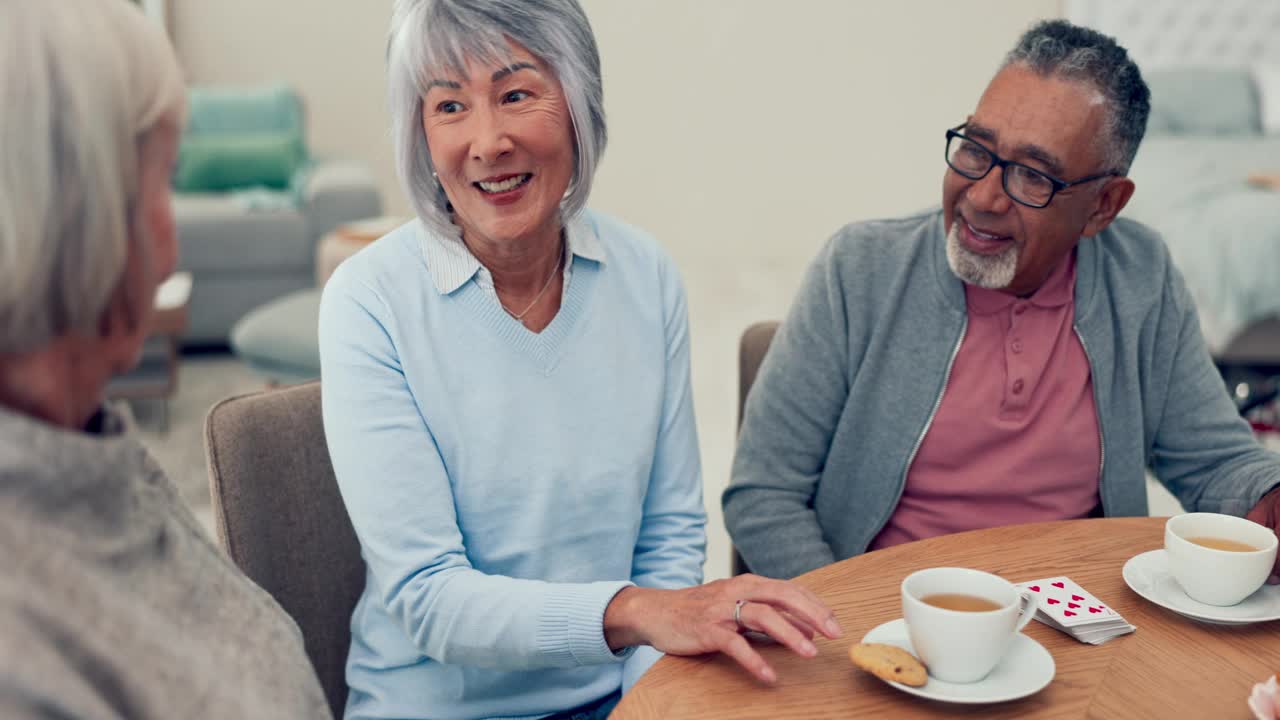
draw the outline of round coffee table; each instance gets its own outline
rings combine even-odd
[[[797,581],[815,591],[834,609],[846,633],[839,641],[818,639],[819,657],[806,660],[778,646],[758,646],[780,677],[775,687],[759,684],[725,656],[664,657],[639,680],[610,717],[616,720],[659,718],[844,718],[855,717],[938,718],[960,715],[1001,718],[1026,717],[1169,718],[1250,717],[1246,702],[1252,686],[1280,670],[1280,621],[1233,627],[1199,623],[1144,600],[1125,584],[1120,570],[1128,558],[1163,546],[1164,518],[1117,518],[1011,526],[945,536],[868,553],[803,575]],[[1056,663],[1056,676],[1044,690],[1023,699],[999,704],[968,706],[945,704],[908,695],[852,667],[846,650],[871,629],[901,616],[899,585],[913,570],[937,566],[973,567],[995,573],[1015,582],[1066,575],[1123,615],[1138,631],[1097,646],[1084,644],[1041,623],[1033,622],[1023,631],[1050,651]]]

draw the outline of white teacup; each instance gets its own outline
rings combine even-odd
[[[1169,518],[1165,527],[1165,547],[1171,572],[1188,596],[1202,603],[1217,606],[1228,606],[1237,604],[1254,593],[1264,584],[1271,572],[1277,555],[1277,537],[1271,529],[1239,517],[1210,513],[1190,513]],[[1239,542],[1257,549],[1250,551],[1239,551],[1216,549],[1192,542],[1190,538],[1210,538]]]
[[[904,618],[913,647],[933,677],[947,682],[962,683],[976,682],[990,673],[1009,650],[1018,633],[1035,616],[1036,600],[1029,591],[1020,591],[1005,579],[983,571],[963,568],[930,568],[913,573],[903,580],[901,592]],[[958,594],[990,600],[998,609],[983,611],[951,610],[928,604],[923,599],[942,594]]]

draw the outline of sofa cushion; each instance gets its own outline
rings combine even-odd
[[[307,161],[302,105],[297,94],[283,84],[250,88],[222,87],[196,87],[189,90],[189,114],[180,149],[174,188],[184,191],[213,191],[255,186],[282,188],[289,186],[295,173]]]
[[[274,131],[250,133],[216,133],[194,134],[184,139],[180,147],[177,166],[173,179],[173,188],[186,192],[204,192],[258,186],[280,189],[288,187],[295,173],[307,159],[301,133],[294,131]]]
[[[173,206],[180,248],[179,261],[182,268],[195,271],[222,271],[255,272],[282,270],[311,273],[314,262],[313,243],[307,221],[298,210],[286,207],[262,211],[255,210],[236,194],[200,194],[174,193]]]
[[[293,131],[301,132],[303,125],[301,102],[296,93],[281,84],[255,88],[209,87],[194,87],[188,93],[189,106],[187,134]]]

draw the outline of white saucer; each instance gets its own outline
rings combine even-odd
[[[1280,586],[1266,585],[1236,605],[1223,607],[1201,603],[1188,596],[1170,572],[1166,552],[1163,548],[1140,554],[1128,560],[1123,567],[1123,577],[1130,588],[1150,602],[1187,617],[1203,622],[1226,625],[1243,625],[1280,619]]]
[[[913,695],[939,701],[966,704],[998,703],[1032,695],[1047,686],[1055,675],[1056,665],[1050,653],[1034,639],[1019,633],[1009,652],[987,677],[974,683],[952,683],[939,680],[930,676],[924,686],[914,687],[891,681],[884,681],[889,685]],[[914,653],[904,620],[898,619],[878,626],[863,636],[862,642],[887,644],[900,647]]]

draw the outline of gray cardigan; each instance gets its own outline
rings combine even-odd
[[[851,224],[831,239],[809,269],[795,303],[774,340],[748,399],[730,483],[722,498],[726,524],[736,546],[754,573],[789,578],[864,551],[890,518],[904,488],[907,471],[937,409],[968,321],[963,286],[946,264],[942,212],[936,209],[905,218]],[[1074,327],[1089,359],[1103,445],[1099,493],[1106,516],[1147,515],[1144,468],[1150,468],[1188,509],[1243,515],[1280,479],[1280,457],[1261,449],[1234,407],[1204,345],[1192,300],[1159,235],[1140,224],[1120,218],[1101,234],[1078,244]]]
[[[295,624],[267,593],[250,582],[206,536],[167,478],[114,414],[100,413],[100,430],[94,434],[64,431],[0,406],[0,718],[326,718],[331,714]]]

